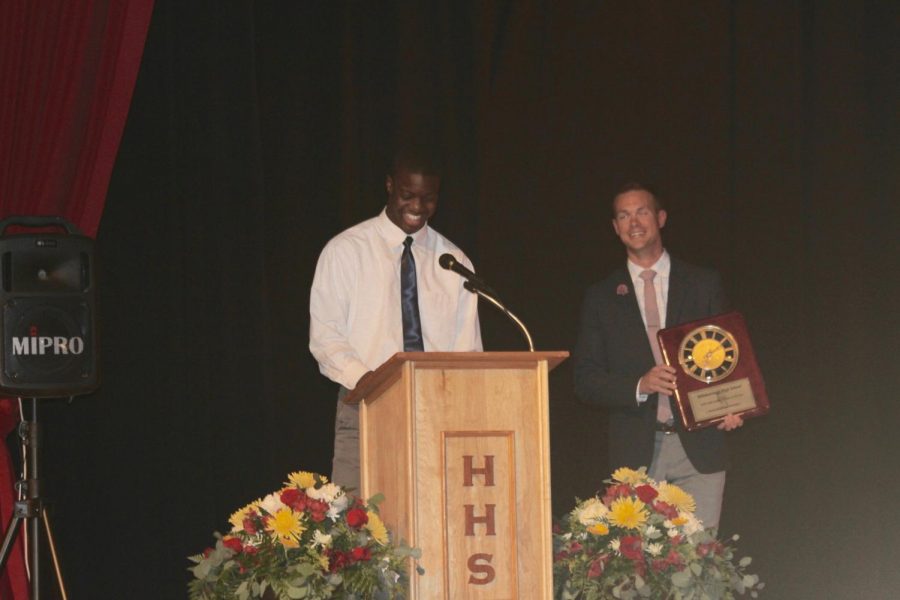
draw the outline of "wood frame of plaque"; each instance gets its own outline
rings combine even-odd
[[[770,406],[764,383],[743,317],[739,312],[733,311],[659,330],[657,335],[665,363],[676,368],[676,387],[675,398],[683,425],[689,432],[720,423],[727,414],[736,414],[745,419],[766,414]]]

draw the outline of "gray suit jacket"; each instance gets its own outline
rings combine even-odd
[[[636,383],[655,363],[628,270],[624,265],[602,281],[589,287],[584,300],[574,368],[576,394],[584,403],[608,407],[610,413],[609,460],[611,470],[623,466],[634,468],[650,465],[654,445],[657,397],[654,393],[641,405],[636,402]],[[688,264],[672,257],[667,300],[666,325],[671,326],[725,312],[727,304],[718,272]],[[677,408],[673,406],[681,440],[687,454],[696,469],[704,474],[727,468],[727,458],[723,433],[714,427],[692,432],[684,431],[677,416]]]

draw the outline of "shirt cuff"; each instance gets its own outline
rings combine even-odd
[[[355,387],[361,377],[370,370],[363,363],[353,363],[355,364],[348,365],[343,372],[342,372],[338,382],[349,390],[355,389]]]
[[[636,386],[635,391],[636,398],[638,406],[648,400],[649,394],[643,394],[639,391],[640,387],[641,379],[639,379]]]

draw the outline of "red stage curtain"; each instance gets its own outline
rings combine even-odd
[[[153,6],[153,0],[6,0],[0,3],[0,188],[0,218],[17,215],[59,215],[76,225],[86,235],[94,237],[98,228],[111,173],[129,107]],[[0,585],[0,599],[26,600],[28,593],[20,536]],[[5,446],[0,443],[0,521],[5,529],[15,501],[12,485],[15,478]],[[7,436],[19,421],[14,399],[0,399],[0,435]]]

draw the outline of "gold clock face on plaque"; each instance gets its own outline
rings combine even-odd
[[[697,380],[707,383],[712,383],[721,380],[729,375],[737,365],[739,353],[738,345],[733,335],[725,329],[715,325],[706,325],[697,328],[686,334],[679,347],[679,362],[685,373]]]

